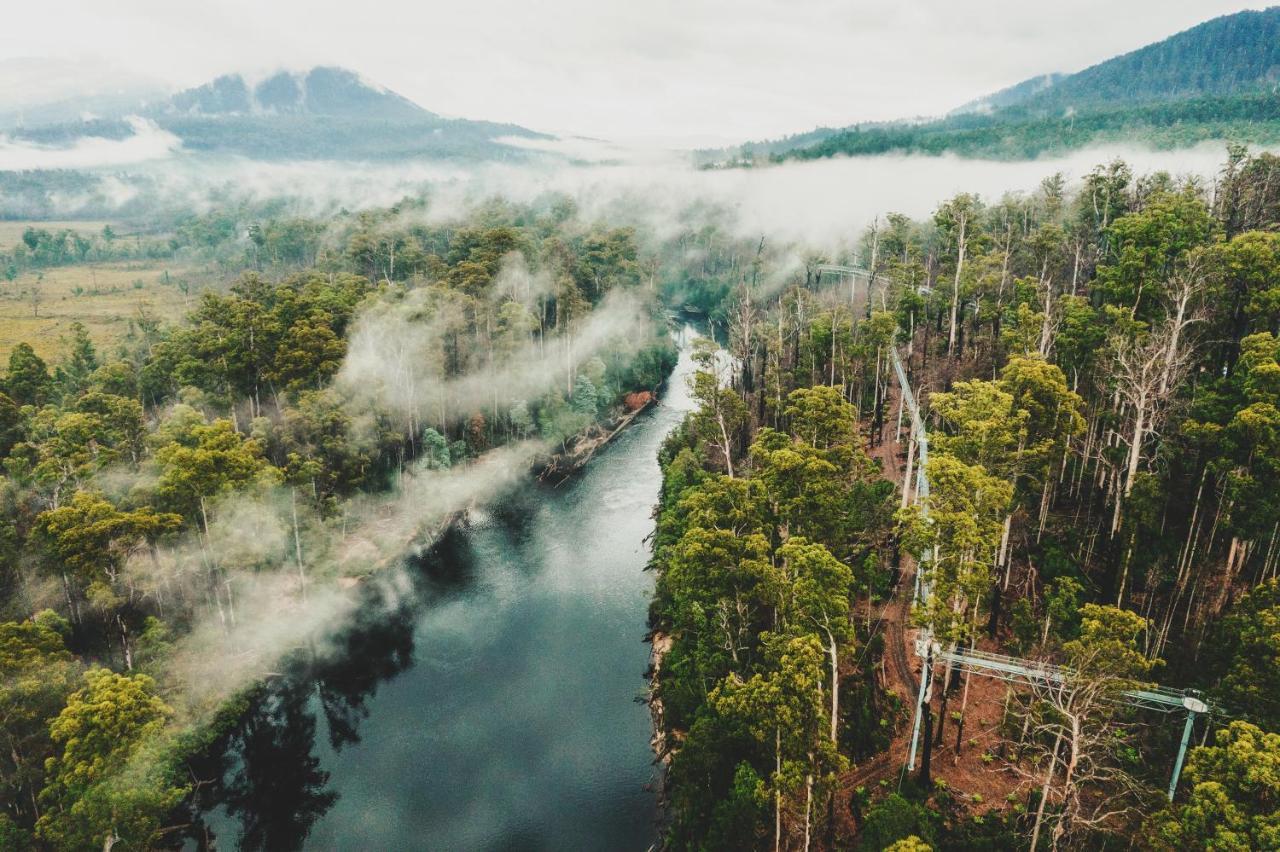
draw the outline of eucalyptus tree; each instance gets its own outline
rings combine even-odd
[[[1151,848],[1161,850],[1208,849],[1235,852],[1280,848],[1280,734],[1263,730],[1245,721],[1235,720],[1216,732],[1212,745],[1192,749],[1185,774],[1192,786],[1187,800],[1171,806],[1154,817],[1149,824],[1153,832],[1148,841]]]
[[[1082,622],[1080,635],[1062,645],[1066,665],[1061,678],[1033,680],[1022,711],[1029,738],[1024,738],[1024,754],[1031,752],[1030,768],[1019,769],[1039,786],[1039,799],[1032,829],[1031,850],[1038,849],[1050,802],[1054,803],[1056,812],[1050,842],[1055,849],[1077,832],[1115,830],[1124,826],[1146,804],[1152,793],[1132,773],[1121,755],[1133,736],[1122,724],[1126,705],[1121,694],[1144,683],[1159,661],[1148,658],[1138,646],[1138,637],[1147,627],[1146,621],[1130,611],[1088,603],[1081,608]]]
[[[774,803],[773,849],[811,849],[815,798],[820,800],[846,762],[826,734],[826,715],[822,699],[823,686],[822,645],[814,635],[768,635],[764,640],[768,662],[765,671],[745,680],[731,676],[713,691],[708,700],[718,713],[742,725],[761,746],[772,751],[773,771],[769,781]]]
[[[168,814],[186,792],[184,788],[173,784],[163,762],[146,753],[174,712],[156,693],[156,684],[148,675],[120,675],[98,667],[84,673],[84,686],[69,697],[66,705],[49,726],[56,753],[47,763],[48,780],[39,797],[44,810],[36,824],[36,836],[58,849],[113,848],[117,843],[134,848],[148,848],[158,842]]]
[[[934,214],[934,222],[944,246],[944,253],[947,257],[952,274],[951,278],[947,354],[956,355],[957,327],[963,290],[968,282],[966,260],[976,244],[980,245],[984,237],[981,227],[981,202],[976,196],[962,193],[942,204]]]

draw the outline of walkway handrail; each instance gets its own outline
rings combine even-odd
[[[908,759],[908,771],[915,768],[924,707],[931,694],[931,672],[935,661],[946,661],[970,673],[1025,683],[1062,684],[1072,676],[1072,670],[1066,667],[977,650],[946,650],[934,641],[930,624],[921,626],[916,642],[916,652],[923,662]],[[1216,712],[1218,708],[1204,700],[1193,690],[1180,691],[1156,684],[1121,692],[1128,705],[1169,713],[1183,711],[1187,713],[1180,747],[1167,793],[1169,800],[1173,800],[1196,715]],[[894,370],[901,390],[903,403],[911,415],[911,434],[916,444],[918,459],[915,500],[926,523],[929,521],[928,434],[895,341],[890,343],[890,352]],[[933,548],[927,548],[922,554],[916,574],[913,600],[915,604],[928,603],[933,589],[925,568],[933,559]],[[825,264],[817,266],[817,270],[867,278],[869,290],[877,276],[862,267]]]

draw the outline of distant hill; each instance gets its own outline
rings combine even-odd
[[[739,156],[767,155],[771,159],[806,159],[843,154],[871,154],[891,152],[956,153],[972,156],[1019,158],[1066,150],[1105,140],[1139,141],[1163,147],[1176,147],[1210,139],[1280,142],[1280,6],[1261,11],[1247,11],[1216,18],[1161,41],[1069,75],[1045,74],[967,103],[940,119],[822,129],[774,143],[744,145]]]
[[[68,145],[88,136],[123,139],[134,131],[124,117],[139,113],[180,138],[185,151],[240,155],[265,160],[312,159],[356,160],[441,159],[521,159],[529,156],[526,150],[497,141],[505,137],[544,139],[553,137],[512,124],[443,117],[348,70],[334,67],[318,67],[299,72],[280,72],[253,83],[240,74],[225,75],[152,104],[136,103],[113,114],[88,120],[22,126],[11,131],[13,138],[51,145]]]
[[[1037,76],[967,103],[953,110],[950,115],[973,113],[985,113],[1024,102],[1036,95],[1052,87],[1068,76],[1060,73],[1051,73]]]
[[[0,59],[0,131],[21,127],[82,120],[87,116],[116,116],[139,109],[140,104],[160,102],[168,95],[163,84],[153,78],[123,71],[108,64],[87,59],[73,60],[26,56]]]
[[[435,119],[439,118],[406,98],[367,81],[354,72],[341,68],[321,66],[304,72],[279,72],[251,86],[241,74],[224,75],[202,86],[180,92],[159,108],[160,113],[210,117],[241,116],[308,115],[357,119],[402,120]]]
[[[1151,45],[1111,59],[1059,80],[1053,85],[1023,100],[1019,105],[1031,111],[1109,107],[1124,103],[1144,103],[1255,92],[1274,92],[1280,80],[1280,6],[1260,11],[1245,11],[1213,19]]]

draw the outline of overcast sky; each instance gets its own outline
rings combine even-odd
[[[11,5],[0,30],[0,106],[109,82],[148,79],[169,87],[193,86],[226,71],[333,64],[349,67],[439,113],[520,123],[533,128],[621,140],[704,144],[773,137],[825,125],[933,114],[1038,73],[1075,71],[1219,15],[1267,5],[1214,0],[853,0],[465,0],[453,4],[430,0],[43,0]]]

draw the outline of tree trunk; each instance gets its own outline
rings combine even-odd
[[[728,475],[730,479],[734,478],[734,471],[732,461],[732,455],[731,444],[728,435],[725,422],[722,414],[717,414],[717,420],[722,437],[723,445],[722,443],[724,457]]]
[[[962,214],[959,221],[960,229],[958,237],[957,261],[950,312],[950,321],[947,355],[952,356],[955,348],[957,329],[957,319],[959,304],[959,290],[966,249],[967,216]]]
[[[828,631],[830,645],[831,669],[831,704],[830,737],[833,745],[838,745],[838,733],[837,729],[838,717],[839,684],[838,669],[838,646],[833,634]]]
[[[119,631],[123,657],[127,671],[132,671],[133,667],[132,652],[129,640],[127,627],[121,615],[117,612],[116,617],[117,624]]]
[[[1111,530],[1112,538],[1118,530],[1122,519],[1122,504],[1124,499],[1130,495],[1139,465],[1147,415],[1145,397],[1135,407],[1135,421],[1126,466],[1126,474],[1122,492],[1118,487],[1115,496],[1115,504]]]
[[[810,848],[811,830],[811,815],[812,799],[813,777],[812,772],[806,776],[806,798],[805,813],[804,836],[804,851],[808,852]]]
[[[966,710],[971,676],[970,672],[966,671],[964,677],[964,686],[962,694],[962,704],[960,710],[960,717],[956,724],[956,752],[953,763],[958,765],[962,742]]]
[[[300,540],[300,536],[296,500],[296,488],[291,488],[291,506],[296,559],[303,600],[306,601],[307,591],[307,579]]]
[[[1030,852],[1035,852],[1043,822],[1044,814],[1053,777],[1056,767],[1058,750],[1062,736],[1059,730],[1050,758],[1041,790],[1040,802],[1038,804],[1030,848]]]
[[[775,727],[775,776],[774,780],[775,790],[775,833],[774,852],[780,852],[781,834],[781,760],[780,727]]]

